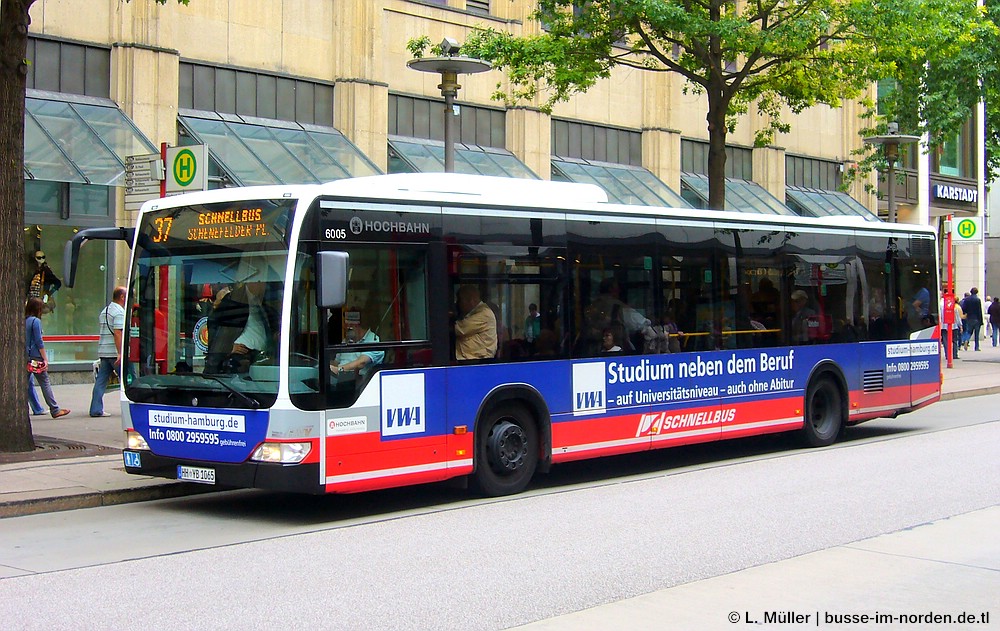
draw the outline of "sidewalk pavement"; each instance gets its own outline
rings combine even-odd
[[[91,384],[67,384],[53,387],[59,405],[72,411],[70,415],[52,420],[48,415],[31,417],[37,450],[24,454],[0,454],[0,518],[172,497],[214,490],[214,487],[151,477],[125,474],[121,453],[124,439],[117,390],[105,395],[105,410],[111,417],[91,418],[88,412],[92,389]],[[1000,393],[1000,347],[994,349],[986,340],[980,352],[962,350],[952,369],[944,368],[943,400]]]

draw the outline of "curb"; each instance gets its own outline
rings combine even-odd
[[[967,390],[948,393],[942,393],[940,400],[942,401],[953,400],[985,395],[1000,394],[1000,386],[991,386],[989,387],[985,387]]]
[[[38,514],[115,505],[179,497],[228,490],[220,488],[210,488],[200,484],[181,482],[114,490],[84,492],[58,496],[5,501],[0,503],[0,518],[17,517]]]

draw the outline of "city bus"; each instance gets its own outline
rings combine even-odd
[[[449,174],[398,174],[349,179],[317,185],[227,188],[145,202],[135,227],[83,231],[66,247],[70,264],[88,239],[122,238],[132,243],[121,395],[125,471],[207,484],[309,493],[350,493],[457,478],[490,496],[518,493],[557,463],[768,433],[793,432],[808,446],[828,446],[850,425],[909,412],[941,398],[936,235],[931,228],[844,217],[821,218],[617,205],[594,185]]]

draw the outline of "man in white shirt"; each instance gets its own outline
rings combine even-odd
[[[99,343],[98,347],[99,365],[92,394],[90,409],[90,417],[105,417],[111,415],[104,411],[103,398],[108,382],[113,371],[121,366],[123,331],[125,323],[125,313],[126,287],[116,287],[113,293],[112,300],[101,312],[98,318],[99,334]]]

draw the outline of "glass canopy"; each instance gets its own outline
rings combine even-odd
[[[36,91],[30,91],[25,101],[25,174],[28,179],[124,187],[125,160],[127,156],[157,153],[157,148],[145,138],[112,101],[88,97],[77,97],[67,101],[65,95],[50,95]]]
[[[785,205],[759,185],[751,181],[726,178],[726,210],[740,212],[750,211],[767,214],[796,216],[795,212]],[[709,189],[707,176],[699,174],[683,173],[681,178],[683,187],[682,194],[692,205],[698,208],[708,208]]]
[[[459,173],[530,179],[540,179],[529,168],[511,153],[503,149],[455,142],[455,170]],[[444,172],[444,144],[438,141],[410,137],[389,136],[389,173],[412,172]]]
[[[346,178],[379,174],[380,170],[335,128],[209,112],[195,112],[184,109],[179,117],[182,133],[182,144],[206,144],[209,148],[211,160],[210,173],[228,180],[235,185],[293,184],[318,183]]]
[[[837,191],[829,191],[799,187],[787,187],[786,194],[788,205],[800,214],[809,217],[840,216],[859,216],[867,221],[876,222],[881,221],[878,217],[862,204],[845,193]]]
[[[653,206],[686,208],[691,206],[684,199],[646,169],[634,166],[576,159],[563,158],[553,156],[552,161],[552,180],[596,184],[608,192],[609,200],[615,203]]]

